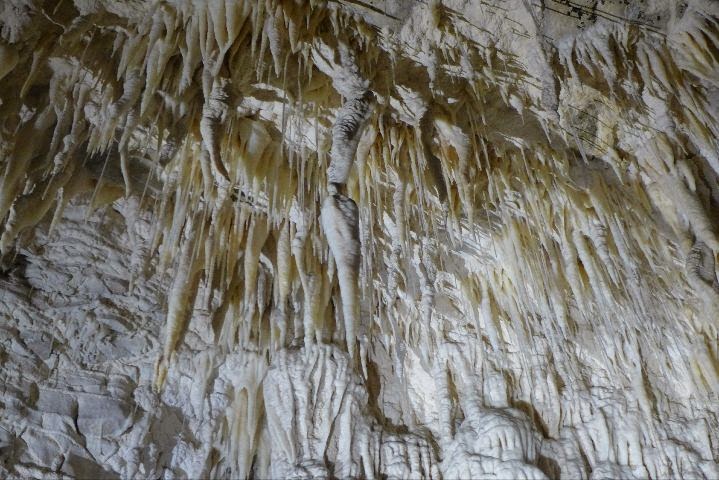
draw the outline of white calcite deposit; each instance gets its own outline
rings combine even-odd
[[[0,477],[9,479],[124,478],[616,479],[719,478],[719,141],[719,3],[712,0],[385,0],[60,0],[0,0]]]

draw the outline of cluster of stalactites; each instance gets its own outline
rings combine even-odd
[[[560,87],[547,106],[538,101],[529,73],[507,53],[473,45],[468,33],[431,30],[423,56],[399,36],[358,56],[348,42],[334,43],[324,31],[341,31],[362,38],[368,27],[336,13],[291,2],[225,1],[159,5],[133,29],[99,29],[90,37],[79,23],[23,59],[13,46],[0,45],[0,79],[20,88],[20,100],[3,95],[3,112],[15,112],[3,129],[3,149],[8,152],[0,187],[1,253],[10,253],[18,235],[36,224],[56,205],[55,220],[70,197],[89,191],[97,206],[131,193],[156,201],[157,219],[150,252],[159,252],[156,269],[173,271],[164,344],[156,375],[160,386],[195,309],[211,312],[216,342],[228,350],[237,346],[273,352],[290,344],[338,343],[354,356],[358,337],[376,335],[393,354],[398,373],[411,349],[440,382],[463,358],[437,366],[449,343],[485,344],[487,362],[511,363],[518,346],[532,345],[534,357],[554,358],[551,376],[566,385],[583,376],[580,365],[609,370],[637,390],[642,411],[652,410],[645,383],[660,382],[705,400],[717,388],[716,351],[705,339],[715,338],[717,234],[711,210],[717,202],[716,103],[705,93],[717,87],[718,13],[689,11],[666,37],[634,26],[601,23],[559,47],[551,73]],[[693,353],[670,364],[643,362],[646,352],[662,351],[669,337]],[[307,144],[292,125],[312,124],[313,151],[287,147]],[[364,56],[393,67],[369,81]],[[431,88],[422,74],[395,84],[395,76],[418,66],[426,67]],[[92,68],[110,50],[114,68]],[[35,90],[44,90],[45,72],[51,72],[44,95],[30,102]],[[340,302],[331,302],[336,273]],[[603,339],[599,352],[588,338]],[[463,435],[480,428],[467,423]],[[676,298],[697,300],[678,306]],[[445,444],[454,442],[450,426]],[[689,330],[674,319],[686,318]],[[381,104],[370,116],[371,102]]]

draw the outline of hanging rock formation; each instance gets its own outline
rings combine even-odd
[[[274,0],[6,0],[0,8],[0,478],[445,478],[606,479],[719,478],[719,235],[719,4],[709,0],[546,0],[308,1]]]

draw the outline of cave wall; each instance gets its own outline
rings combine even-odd
[[[719,5],[712,1],[526,0],[359,1],[221,0],[6,0],[0,4],[0,470],[2,478],[637,478],[719,478],[719,374],[717,252],[719,148]]]

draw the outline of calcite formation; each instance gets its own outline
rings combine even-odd
[[[719,235],[719,4],[711,0],[2,0],[0,9],[0,478],[209,478],[614,479],[719,478]]]

